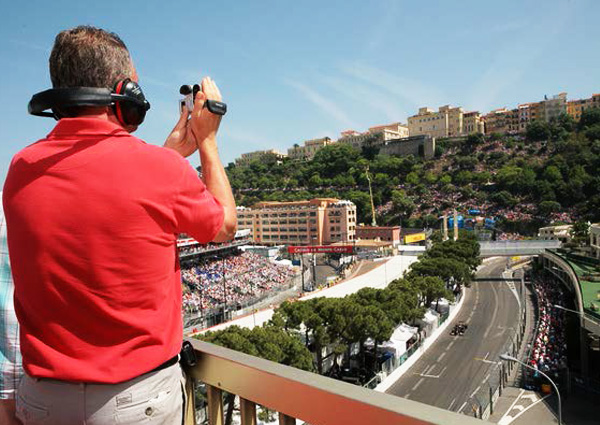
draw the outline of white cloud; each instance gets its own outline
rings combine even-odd
[[[354,63],[352,64],[346,64],[341,67],[342,72],[376,87],[378,87],[389,93],[396,95],[410,102],[412,106],[416,107],[428,105],[439,105],[443,103],[444,95],[436,88],[420,81],[414,80],[367,65],[360,63]]]
[[[358,84],[350,80],[336,77],[326,76],[321,78],[322,81],[334,90],[366,108],[379,112],[383,115],[382,119],[390,121],[398,121],[403,119],[407,115],[400,106],[397,100],[391,98],[387,92],[363,85]]]
[[[304,97],[320,109],[347,127],[353,127],[353,123],[343,110],[333,102],[322,95],[312,88],[304,84],[287,79],[283,81],[289,86],[295,89]]]

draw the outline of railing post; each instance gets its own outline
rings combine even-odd
[[[195,406],[195,380],[189,375],[186,380],[185,387],[185,394],[186,400],[184,414],[184,425],[196,425],[196,419],[195,415],[196,411]]]
[[[285,414],[280,412],[279,415],[279,425],[294,425],[296,424],[296,420],[293,418]]]
[[[222,390],[213,386],[207,385],[207,393],[208,415],[208,419],[209,425],[224,425],[223,414],[223,407]]]
[[[250,401],[240,397],[240,402],[241,424],[244,425],[257,425],[256,414],[256,404]]]

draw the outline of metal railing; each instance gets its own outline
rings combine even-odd
[[[192,378],[206,385],[206,396],[207,424],[212,425],[224,425],[224,410],[223,396],[225,392],[239,396],[239,412],[242,425],[255,425],[257,421],[257,406],[263,406],[278,413],[280,425],[296,424],[296,419],[312,425],[406,424],[415,425],[437,424],[452,425],[480,425],[481,421],[435,407],[371,390],[241,353],[201,341],[192,339],[192,344],[198,357],[198,364],[189,372]],[[195,415],[188,415],[186,419],[186,425],[196,424]],[[188,386],[188,397],[193,399],[191,386]]]

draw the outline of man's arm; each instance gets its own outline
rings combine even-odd
[[[235,202],[229,181],[218,154],[216,135],[220,122],[221,116],[213,114],[204,107],[205,100],[208,99],[221,101],[221,95],[216,83],[206,76],[202,81],[202,90],[196,95],[193,112],[190,121],[190,128],[198,147],[204,183],[211,194],[220,202],[224,209],[224,219],[223,224],[213,241],[222,242],[233,239],[237,228],[237,215]]]

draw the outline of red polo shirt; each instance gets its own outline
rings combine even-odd
[[[207,189],[187,161],[172,150],[147,144],[109,121],[90,118],[61,119],[47,137],[27,147],[14,157],[5,182],[3,200],[8,229],[8,242],[15,287],[15,307],[21,326],[21,348],[25,370],[30,376],[81,382],[115,383],[130,379],[153,369],[178,353],[182,342],[181,287],[175,235],[185,233],[204,243],[211,241],[223,224],[223,208]]]

